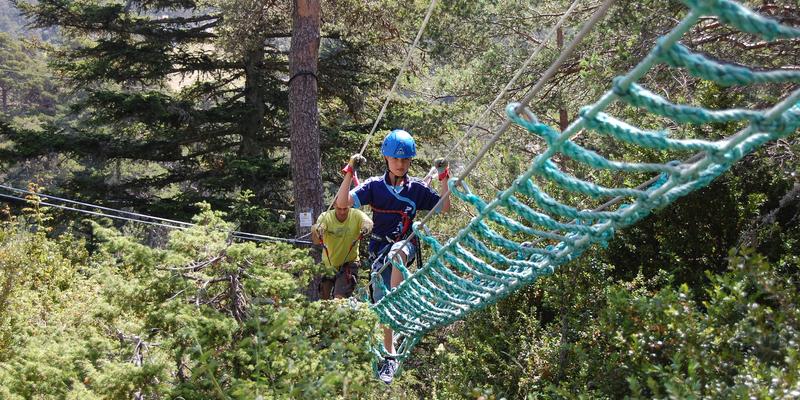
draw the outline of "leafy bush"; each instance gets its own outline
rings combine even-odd
[[[193,229],[173,232],[165,249],[148,248],[110,228],[93,223],[94,233],[101,243],[90,257],[83,243],[68,232],[48,238],[44,226],[14,217],[0,229],[0,275],[3,298],[0,357],[0,397],[7,399],[48,398],[249,398],[297,398],[364,397],[384,390],[372,377],[370,343],[376,339],[376,318],[363,306],[344,301],[307,303],[300,290],[317,271],[306,251],[281,244],[234,243],[228,240],[229,226],[221,220],[222,214],[203,206]],[[38,219],[46,215],[39,209]]]

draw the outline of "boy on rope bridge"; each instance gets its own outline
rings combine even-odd
[[[446,162],[437,160],[436,165],[443,193],[441,197],[421,180],[407,176],[412,159],[416,154],[415,141],[407,131],[397,129],[390,132],[383,141],[381,151],[386,163],[386,172],[381,176],[370,177],[350,192],[350,186],[355,170],[364,159],[360,154],[353,155],[345,169],[345,175],[336,197],[336,207],[358,207],[370,205],[373,213],[374,228],[369,245],[370,258],[374,260],[372,266],[373,273],[379,273],[383,283],[372,281],[372,301],[377,303],[384,295],[382,287],[393,288],[399,285],[403,279],[402,273],[391,262],[406,266],[413,262],[418,253],[419,245],[417,241],[408,242],[413,220],[418,210],[432,210],[436,212],[445,212],[450,210],[449,190],[445,181],[449,176],[449,170]],[[391,383],[398,366],[397,361],[389,356],[380,363],[378,377],[387,384]],[[392,330],[384,327],[384,348],[390,355],[395,353]],[[443,196],[444,199],[439,209],[433,210]]]
[[[348,207],[341,207],[337,205],[334,210],[330,210],[320,214],[315,224],[311,230],[312,243],[323,246],[323,263],[327,268],[328,274],[323,277],[319,285],[320,298],[325,301],[331,298],[331,291],[334,299],[347,298],[352,295],[357,285],[357,278],[359,254],[358,242],[364,237],[371,233],[373,222],[364,212]]]

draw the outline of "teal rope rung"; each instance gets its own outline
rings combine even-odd
[[[445,286],[460,294],[459,298],[470,302],[491,297],[491,292],[485,291],[484,287],[466,278],[461,277],[453,272],[442,263],[438,263],[437,268],[432,268],[431,273],[436,275],[441,278],[441,282],[446,283]]]
[[[704,151],[715,152],[719,150],[719,146],[716,142],[697,139],[669,139],[667,131],[645,131],[624,122],[604,113],[599,113],[591,117],[585,117],[587,127],[591,128],[598,133],[614,137],[623,141],[643,147],[654,149],[668,149],[678,151]]]
[[[613,92],[627,103],[633,106],[645,109],[651,113],[666,117],[678,123],[687,124],[697,124],[720,123],[746,120],[753,121],[758,119],[763,113],[762,111],[741,109],[719,110],[708,110],[704,108],[684,105],[674,104],[660,96],[635,83],[629,85],[628,89],[622,89],[620,85],[621,77],[616,77],[613,81]]]
[[[598,169],[604,169],[616,171],[631,172],[653,172],[658,173],[671,171],[671,167],[667,165],[647,163],[633,163],[621,162],[607,159],[595,152],[585,148],[573,142],[569,141],[562,144],[558,149],[564,154],[575,160]],[[559,135],[556,130],[538,121],[534,114],[528,113],[524,119],[521,115],[514,114],[509,114],[509,118],[514,122],[524,127],[529,131],[544,139],[547,142],[556,141]],[[512,103],[508,105],[507,109],[516,107],[518,103]]]
[[[463,259],[477,271],[476,274],[482,274],[479,276],[485,276],[484,280],[491,280],[494,284],[503,285],[508,285],[524,277],[522,274],[512,271],[506,271],[493,268],[492,266],[487,264],[467,250],[460,244],[453,247],[456,253],[460,255]]]
[[[479,294],[475,294],[476,297],[490,297],[496,291],[492,290],[497,286],[494,284],[503,284],[503,280],[484,273],[480,273],[469,266],[468,263],[460,259],[452,252],[447,251],[443,253],[443,256],[448,263],[453,266],[459,271],[473,277],[469,282],[470,285],[482,290],[485,292],[486,296]]]
[[[691,51],[678,42],[668,49],[664,49],[660,56],[660,60],[673,67],[683,67],[691,74],[696,77],[715,82],[723,86],[746,85],[761,83],[791,82],[800,83],[800,72],[796,71],[780,70],[763,72],[759,71],[754,71],[748,68],[740,66],[720,63],[702,55]]]
[[[558,267],[579,257],[594,245],[605,246],[619,229],[632,225],[651,213],[708,184],[742,158],[770,141],[794,133],[800,126],[800,90],[796,90],[779,103],[766,110],[733,109],[711,110],[695,106],[674,104],[635,83],[659,62],[685,69],[695,76],[725,85],[800,82],[800,71],[755,71],[745,67],[720,63],[687,49],[677,41],[705,15],[715,15],[722,21],[743,31],[769,38],[800,38],[800,30],[780,25],[728,0],[683,0],[693,9],[669,34],[662,37],[643,61],[625,75],[614,79],[612,86],[597,102],[581,110],[579,118],[561,132],[541,123],[530,110],[511,103],[506,109],[510,120],[544,140],[547,147],[509,187],[487,202],[471,192],[463,182],[452,179],[447,183],[454,196],[476,210],[477,215],[452,238],[443,244],[414,225],[414,231],[433,251],[426,263],[372,306],[381,322],[405,336],[394,357],[403,360],[424,334],[498,302],[521,287],[553,273]],[[719,141],[671,138],[666,130],[643,130],[611,115],[605,110],[616,100],[679,123],[705,126],[709,124],[740,122],[747,127],[735,135]],[[582,147],[570,139],[581,130],[627,144],[660,152],[658,159],[674,159],[674,153],[696,151],[700,153],[683,162],[635,163],[607,159],[597,152]],[[658,177],[635,187],[609,187],[574,176],[551,161],[558,154],[596,170],[617,171],[638,178],[643,173],[659,173]],[[585,210],[563,203],[542,188],[556,187],[571,204],[613,197],[614,201],[594,210]],[[386,349],[379,347],[373,353],[386,356]]]
[[[432,237],[423,234],[419,237],[436,252],[443,250],[443,255],[447,261],[454,265],[461,271],[474,276],[480,280],[486,281],[489,288],[493,287],[496,284],[503,284],[507,279],[514,280],[519,277],[490,267],[483,267],[484,263],[458,245],[451,248],[444,248]]]
[[[551,197],[544,192],[536,185],[530,181],[526,181],[519,189],[519,192],[533,199],[537,205],[544,210],[552,214],[571,219],[588,222],[593,221],[615,220],[619,218],[619,213],[615,211],[594,212],[586,210],[579,210],[576,208],[562,204]]]
[[[574,223],[563,223],[559,222],[545,214],[537,212],[522,202],[512,195],[507,200],[507,206],[512,209],[516,213],[532,223],[539,225],[551,230],[558,231],[563,231],[581,233],[592,233],[592,228],[586,225]],[[554,237],[543,235],[538,236],[547,239],[554,239]],[[571,239],[564,240],[568,242],[572,240]]]
[[[568,225],[559,223],[545,214],[537,212],[521,204],[512,195],[506,208],[522,216],[532,223],[551,230],[558,230],[567,229]],[[479,197],[471,193],[465,193],[456,189],[453,193],[457,198],[470,204],[479,211],[486,207],[486,203]],[[543,236],[549,239],[560,240],[567,240],[564,236],[556,234],[528,228],[531,230],[524,232],[532,235]],[[498,213],[493,213],[489,215],[492,220],[501,224],[510,219]],[[514,227],[510,227],[513,231]]]
[[[576,193],[581,193],[596,199],[606,197],[610,198],[617,197],[634,197],[638,198],[647,195],[644,191],[628,188],[608,188],[588,181],[582,180],[561,171],[549,159],[538,171],[538,175],[546,178],[556,184],[569,191]]]
[[[465,237],[462,243],[476,251],[479,254],[485,258],[490,259],[493,263],[508,266],[521,266],[524,268],[529,268],[534,267],[531,262],[511,259],[498,252],[492,250],[483,243],[470,235]],[[508,241],[504,239],[504,245],[511,241]]]
[[[719,17],[722,22],[733,26],[739,30],[759,36],[766,40],[800,38],[800,29],[784,26],[770,19],[761,16],[733,1],[727,0],[683,0],[684,3],[693,8],[712,15]]]

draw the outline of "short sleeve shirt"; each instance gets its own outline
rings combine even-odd
[[[325,247],[323,251],[323,264],[335,274],[335,269],[347,262],[351,262],[357,260],[359,255],[358,243],[355,243],[358,239],[360,235],[360,230],[364,221],[370,219],[367,215],[361,211],[356,209],[350,209],[347,218],[341,223],[336,217],[336,210],[330,210],[321,214],[317,220],[317,224],[325,224],[325,230],[322,237],[322,242]]]
[[[409,220],[413,220],[418,210],[432,210],[440,200],[440,196],[435,191],[424,184],[420,179],[407,177],[401,185],[395,186],[389,185],[388,172],[382,176],[371,177],[352,190],[350,195],[354,203],[354,208],[359,208],[368,205],[372,207],[374,224],[373,235],[382,238],[386,237],[395,240],[400,239],[401,235],[409,232],[403,232],[403,218],[402,214],[385,211],[400,211],[406,214]],[[369,252],[378,252],[385,243],[372,237],[369,246]]]

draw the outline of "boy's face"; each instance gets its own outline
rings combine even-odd
[[[395,177],[401,177],[406,175],[410,167],[411,162],[413,158],[397,158],[388,156],[384,156],[388,164],[389,170]]]

